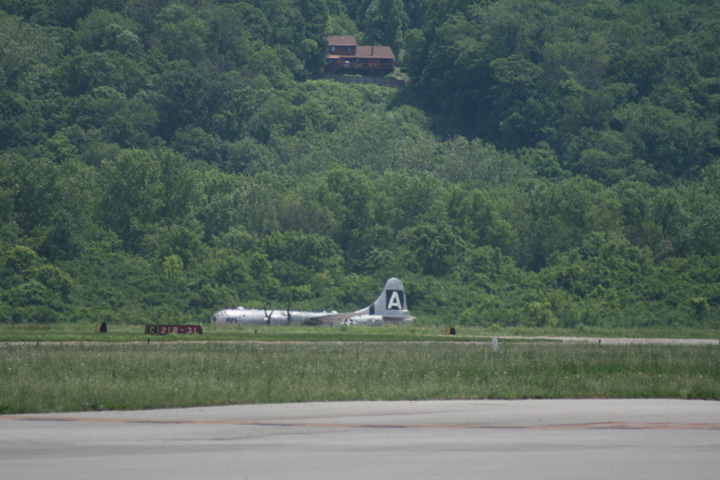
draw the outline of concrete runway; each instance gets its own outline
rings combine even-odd
[[[671,400],[590,400],[456,401],[414,402],[365,402],[251,405],[148,411],[97,412],[0,416],[0,476],[4,479],[235,479],[479,479],[577,479],[631,478],[635,479],[720,478],[720,402]]]

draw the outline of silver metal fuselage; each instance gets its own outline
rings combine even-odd
[[[322,319],[335,315],[338,312],[282,311],[271,311],[259,309],[246,309],[242,307],[228,309],[217,312],[210,318],[213,325],[273,326],[294,325],[312,325],[319,324]],[[404,325],[412,324],[414,318],[409,316],[401,317],[384,317],[380,315],[359,315],[337,320],[331,323],[323,323],[330,325],[362,325],[377,326],[385,324]]]
[[[383,291],[373,304],[357,311],[344,313],[321,311],[298,311],[278,309],[248,309],[241,307],[217,311],[211,318],[212,325],[280,326],[285,325],[369,325],[376,326],[385,324],[404,325],[412,324],[414,318],[409,313],[405,293],[404,286],[398,278],[391,278],[386,283]]]
[[[214,325],[256,325],[260,326],[301,325],[312,318],[321,317],[338,312],[319,312],[297,311],[255,309],[247,309],[243,307],[239,307],[234,309],[228,309],[217,312],[210,318]]]

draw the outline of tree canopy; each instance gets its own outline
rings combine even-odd
[[[490,325],[577,326],[720,325],[720,49],[720,8],[715,2],[510,0],[473,1],[407,0],[132,0],[0,0],[0,322],[115,321],[206,321],[214,310],[240,304],[316,309],[355,309],[369,303],[385,280],[393,275],[405,281],[411,310],[421,322]],[[404,89],[313,79],[324,63],[327,35],[355,35],[364,44],[391,44],[410,83]]]

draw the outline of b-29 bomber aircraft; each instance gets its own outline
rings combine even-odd
[[[378,326],[383,324],[404,325],[412,324],[414,318],[409,314],[403,282],[396,278],[391,278],[386,283],[383,291],[374,303],[362,309],[353,312],[339,313],[335,311],[329,312],[296,311],[286,310],[248,309],[241,307],[219,311],[212,315],[211,320],[213,325],[277,326],[282,325],[365,325]]]

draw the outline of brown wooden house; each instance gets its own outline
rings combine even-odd
[[[324,73],[341,74],[354,74],[378,76],[384,76],[394,71],[395,56],[390,46],[359,46],[353,36],[329,36],[328,41],[328,49]]]

